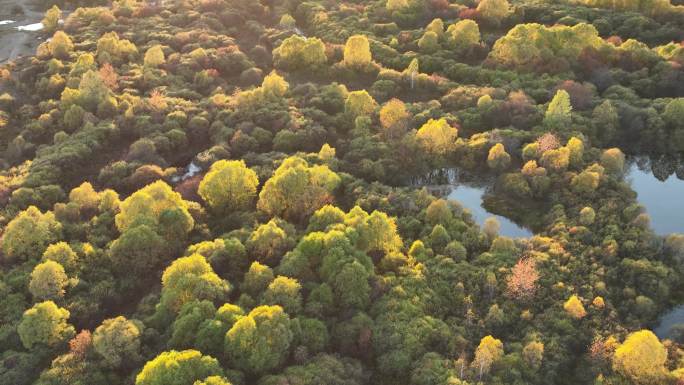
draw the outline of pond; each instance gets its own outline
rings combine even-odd
[[[630,182],[633,189],[638,194],[637,199],[645,208],[651,219],[651,226],[655,233],[662,235],[673,233],[684,233],[684,181],[677,176],[682,175],[680,166],[676,164],[665,164],[659,160],[650,160],[646,158],[637,158],[630,163],[625,179]]]
[[[487,218],[493,217],[496,218],[500,225],[499,235],[505,236],[513,238],[528,237],[532,236],[533,232],[529,229],[519,225],[506,217],[489,212],[484,205],[484,198],[492,184],[490,180],[477,181],[469,176],[459,174],[458,170],[454,169],[444,169],[438,170],[423,178],[415,182],[413,186],[423,186],[435,195],[459,202],[462,206],[470,212],[475,222],[482,226]]]

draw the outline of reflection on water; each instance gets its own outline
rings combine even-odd
[[[533,235],[531,231],[518,225],[507,218],[502,216],[489,213],[482,205],[483,200],[483,196],[486,192],[486,189],[481,187],[473,187],[465,185],[458,185],[453,187],[452,192],[448,194],[448,198],[459,202],[470,211],[474,219],[478,224],[482,225],[487,218],[491,217],[495,217],[500,224],[500,235],[516,238],[521,237],[529,237]]]
[[[632,189],[638,193],[637,199],[645,208],[651,219],[651,226],[656,234],[663,235],[674,233],[684,233],[684,179],[684,167],[679,163],[661,157],[656,159],[639,158],[630,164],[626,177],[631,183]]]
[[[684,323],[684,305],[680,305],[663,314],[659,319],[658,325],[653,329],[654,333],[661,339],[671,337],[671,333],[673,326]]]
[[[505,217],[491,213],[483,207],[483,198],[491,185],[492,181],[477,179],[469,175],[464,174],[460,174],[458,169],[438,169],[424,177],[416,179],[413,183],[414,186],[423,186],[436,196],[440,196],[457,201],[466,209],[470,212],[475,222],[482,226],[487,218],[494,217],[498,220],[500,227],[499,235],[515,238],[524,237],[529,237],[533,235],[532,231],[517,224]]]

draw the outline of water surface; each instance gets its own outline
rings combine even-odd
[[[626,179],[631,182],[632,189],[638,194],[637,199],[645,208],[651,219],[651,226],[655,233],[662,235],[673,233],[684,233],[684,180],[678,178],[677,173],[662,172],[657,163],[641,159],[630,164],[627,172]]]

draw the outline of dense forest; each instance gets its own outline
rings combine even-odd
[[[648,157],[655,176],[684,178],[684,2],[677,0],[185,0],[41,2],[44,17],[35,54],[0,63],[0,385],[428,385],[523,384],[684,385],[684,323],[663,339],[652,331],[660,315],[684,301],[684,234],[658,234],[625,174],[633,156]],[[447,187],[472,182],[486,185],[484,207],[530,231],[530,237],[508,237],[494,217],[480,223]]]

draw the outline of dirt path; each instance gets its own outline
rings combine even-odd
[[[15,59],[22,56],[34,55],[36,48],[42,39],[40,32],[23,30],[18,30],[17,27],[26,26],[41,22],[44,12],[39,5],[32,0],[0,0],[0,63]]]

